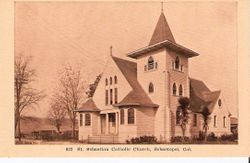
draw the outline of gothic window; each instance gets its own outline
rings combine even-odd
[[[80,114],[80,126],[84,125],[83,124],[83,116],[84,115]]]
[[[124,124],[124,109],[121,109],[120,112],[120,124]]]
[[[108,105],[108,90],[105,90],[105,104]]]
[[[215,114],[214,119],[214,127],[218,126],[217,125],[217,116]]]
[[[179,87],[179,96],[183,96],[183,88],[181,84]]]
[[[221,99],[219,99],[218,102],[218,106],[221,107],[222,103]]]
[[[223,126],[225,129],[226,125],[226,117],[224,115],[223,120]]]
[[[110,85],[112,85],[112,77],[110,77]]]
[[[193,126],[197,126],[197,114],[194,114],[194,119],[193,123],[194,121]]]
[[[154,69],[154,60],[152,56],[150,56],[148,60],[148,70]]]
[[[149,85],[148,91],[150,92],[148,93],[153,93],[154,91],[154,86],[151,82]]]
[[[106,77],[105,82],[106,87],[108,84],[108,79]]]
[[[176,95],[177,91],[176,84],[174,82],[172,90],[173,91],[173,95]]]
[[[134,124],[135,122],[135,117],[134,110],[135,109],[132,108],[128,109],[128,124]]]
[[[175,60],[175,69],[179,70],[180,62],[178,55]]]
[[[113,91],[114,90],[110,89],[110,103],[112,106],[113,102]]]
[[[117,84],[117,76],[114,76],[114,83]]]
[[[89,113],[88,113],[86,114],[85,115],[85,126],[90,126],[91,124],[91,117]]]
[[[181,108],[179,106],[176,111],[176,125],[180,125],[181,117]]]
[[[119,89],[115,88],[115,93],[114,91],[115,95],[115,101],[114,101],[116,105],[118,101],[118,90]]]

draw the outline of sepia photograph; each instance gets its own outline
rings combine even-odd
[[[118,2],[37,2],[19,1],[14,3],[14,120],[14,140],[16,145],[45,145],[118,144],[167,144],[222,145],[229,144],[238,146],[238,128],[239,118],[238,95],[238,63],[237,2],[232,1],[212,2],[168,2],[163,1],[131,2],[122,1]]]

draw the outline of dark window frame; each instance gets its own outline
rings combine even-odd
[[[86,113],[85,116],[85,126],[91,126],[91,117],[90,113]]]
[[[133,108],[129,108],[128,111],[128,124],[135,124],[135,109]]]

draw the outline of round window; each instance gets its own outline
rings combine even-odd
[[[218,102],[219,107],[221,107],[222,103],[221,99],[219,99]]]

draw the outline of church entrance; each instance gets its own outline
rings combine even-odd
[[[116,114],[114,113],[109,113],[108,115],[109,119],[108,124],[109,130],[109,134],[115,134],[116,132]]]

